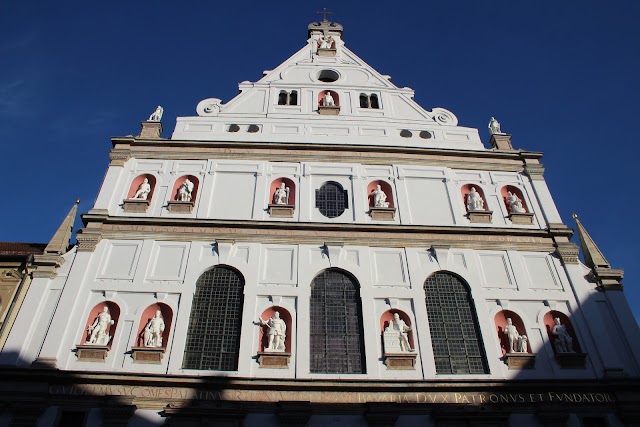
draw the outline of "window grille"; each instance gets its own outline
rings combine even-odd
[[[243,302],[244,280],[237,272],[225,267],[216,267],[202,274],[196,283],[196,289],[193,301],[187,334],[183,365],[183,369],[233,371],[238,369],[238,360]]]
[[[439,272],[428,278],[424,285],[426,297],[426,304],[434,354],[436,369],[437,374],[479,374],[488,373],[488,369],[473,303],[468,286],[456,277],[450,274]]]
[[[337,373],[360,374],[366,373],[364,354],[361,303],[356,283],[348,276],[340,272],[332,270],[325,270],[314,279],[311,285],[310,316],[310,372],[315,373]]]
[[[331,218],[340,217],[348,207],[348,194],[346,190],[343,190],[339,184],[331,182],[326,182],[316,192],[316,206],[324,216]]]

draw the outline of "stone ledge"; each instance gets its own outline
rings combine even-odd
[[[317,54],[318,56],[329,57],[335,57],[336,55],[336,49],[334,48],[318,48],[317,50]]]
[[[295,207],[294,205],[290,205],[268,204],[268,212],[271,217],[278,218],[292,218],[294,213]]]
[[[164,353],[166,349],[163,347],[132,347],[132,356],[134,363],[147,364],[161,364]]]
[[[191,213],[194,206],[194,201],[168,201],[168,211],[172,213]]]
[[[504,360],[510,370],[514,370],[533,369],[535,365],[535,361],[536,355],[531,353],[508,353],[504,356]]]
[[[336,116],[338,115],[340,111],[340,107],[338,106],[318,106],[318,111],[320,115],[332,115]]]
[[[471,223],[486,223],[491,224],[492,222],[492,211],[469,211],[468,214],[468,218]]]
[[[258,352],[258,361],[260,368],[283,369],[288,369],[291,353],[281,352]]]
[[[370,215],[373,220],[388,221],[394,221],[395,217],[396,208],[392,208],[370,207]]]
[[[415,370],[415,366],[417,355],[414,351],[413,353],[384,353],[384,362],[388,370]]]
[[[110,348],[109,346],[104,346],[89,344],[85,344],[81,345],[76,345],[76,355],[79,361],[98,362],[105,362]]]
[[[140,199],[125,199],[123,203],[123,211],[130,213],[145,213],[150,205],[150,200]]]
[[[533,223],[533,218],[534,214],[532,213],[510,213],[509,218],[513,224],[526,225],[532,225]]]
[[[556,361],[560,364],[561,368],[566,369],[586,369],[586,361],[587,353],[556,353],[555,357]]]

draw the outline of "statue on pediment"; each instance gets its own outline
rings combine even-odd
[[[499,122],[493,117],[491,117],[491,119],[488,125],[489,130],[492,135],[496,134],[500,135],[504,135],[505,133],[501,131],[501,126]]]
[[[554,319],[555,324],[552,330],[552,334],[557,337],[555,340],[554,345],[558,353],[574,353],[573,346],[573,339],[568,332],[565,325],[564,326],[561,322],[559,317]]]
[[[151,114],[148,120],[150,122],[160,122],[162,118],[163,112],[163,107],[159,106],[157,106],[156,110]]]
[[[476,191],[475,187],[471,187],[470,191],[467,196],[466,202],[468,211],[480,211],[484,210],[484,201],[481,196],[479,192]]]
[[[371,192],[371,196],[373,197],[373,206],[377,208],[388,208],[389,206],[389,202],[385,201],[387,200],[387,196],[385,192],[381,189],[381,185],[377,185],[375,189]]]
[[[143,182],[141,183],[132,199],[136,199],[147,200],[149,195],[151,191],[151,186],[148,179],[144,178]]]
[[[405,323],[400,317],[398,313],[394,313],[393,318],[389,325],[385,328],[384,333],[385,353],[401,353],[416,352],[410,346],[407,333],[413,329]]]
[[[319,48],[322,49],[331,49],[334,43],[334,38],[330,35],[328,36],[321,36],[319,40]]]
[[[271,317],[267,320],[260,319],[261,324],[268,327],[268,346],[264,351],[271,352],[285,352],[286,324],[284,320],[280,318],[280,313],[275,310],[273,317]]]
[[[288,205],[289,203],[289,195],[290,191],[289,187],[286,187],[286,185],[283,181],[278,188],[275,190],[273,198],[274,204],[283,205]]]
[[[98,314],[94,321],[92,325],[88,327],[88,331],[91,333],[90,338],[87,344],[92,344],[106,346],[109,342],[112,337],[107,334],[107,330],[109,326],[116,322],[112,319],[107,306],[105,306],[102,312]]]
[[[323,99],[323,106],[328,107],[334,107],[336,106],[335,101],[333,97],[329,91],[327,91],[325,92],[325,96]]]
[[[144,347],[162,347],[162,341],[163,339],[162,334],[165,329],[165,323],[163,319],[161,311],[157,310],[154,317],[150,319],[144,330]]]
[[[508,191],[506,199],[510,214],[511,213],[526,213],[526,209],[522,206],[522,200],[514,193]]]
[[[180,186],[178,190],[178,199],[179,201],[188,202],[192,201],[192,194],[194,187],[194,183],[192,182],[187,178],[185,180]]]

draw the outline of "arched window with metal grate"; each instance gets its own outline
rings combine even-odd
[[[238,369],[238,361],[243,303],[244,278],[232,268],[217,266],[203,273],[197,281],[191,312],[187,334],[183,365],[183,369],[234,371]]]
[[[361,302],[356,280],[341,271],[333,270],[325,270],[315,277],[311,285],[310,316],[310,372],[315,373],[331,373],[362,374],[366,373],[364,350],[362,317],[361,312]]]
[[[348,193],[338,183],[332,182],[325,182],[316,192],[316,206],[325,217],[331,218],[340,217],[348,207]]]
[[[468,285],[455,275],[443,272],[437,272],[430,276],[424,284],[428,317],[437,374],[482,374],[489,373],[475,309]]]

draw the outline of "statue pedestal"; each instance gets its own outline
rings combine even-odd
[[[536,355],[529,353],[507,353],[504,357],[504,361],[508,366],[510,370],[514,370],[533,369],[535,365],[535,359]]]
[[[332,115],[336,116],[339,114],[340,108],[339,106],[318,106],[318,111],[320,115]]]
[[[396,208],[391,208],[371,207],[370,212],[371,217],[373,220],[390,221],[394,221],[395,217]]]
[[[281,352],[258,352],[258,362],[261,368],[282,369],[288,369],[291,353]]]
[[[511,142],[511,135],[507,134],[492,134],[490,139],[490,143],[492,147],[500,150],[514,150]]]
[[[294,213],[295,207],[294,205],[290,205],[268,204],[268,212],[271,217],[278,218],[292,218]]]
[[[560,364],[561,368],[566,369],[584,369],[586,366],[586,353],[556,353],[555,357],[556,361]]]
[[[85,344],[81,345],[76,345],[76,355],[79,361],[100,362],[105,362],[110,348],[109,346],[96,345],[92,344]]]
[[[145,121],[141,122],[141,134],[137,137],[148,139],[155,139],[160,138],[162,131],[162,126],[161,122]]]
[[[533,218],[534,214],[530,213],[510,213],[509,218],[513,224],[529,225],[533,224]]]
[[[123,208],[125,212],[134,213],[145,213],[150,205],[150,200],[138,199],[125,199],[123,203]]]
[[[469,211],[468,214],[468,218],[471,223],[486,223],[490,224],[492,219],[492,211]]]
[[[134,363],[147,364],[160,364],[164,353],[166,349],[163,347],[132,347],[132,356]]]
[[[317,50],[317,54],[318,56],[329,57],[335,57],[336,55],[336,49],[334,48],[318,48]]]
[[[413,352],[408,352],[404,353],[384,353],[384,362],[388,370],[415,370],[415,364],[417,356],[417,353]]]
[[[194,205],[194,201],[168,201],[168,211],[174,213],[191,213]]]

